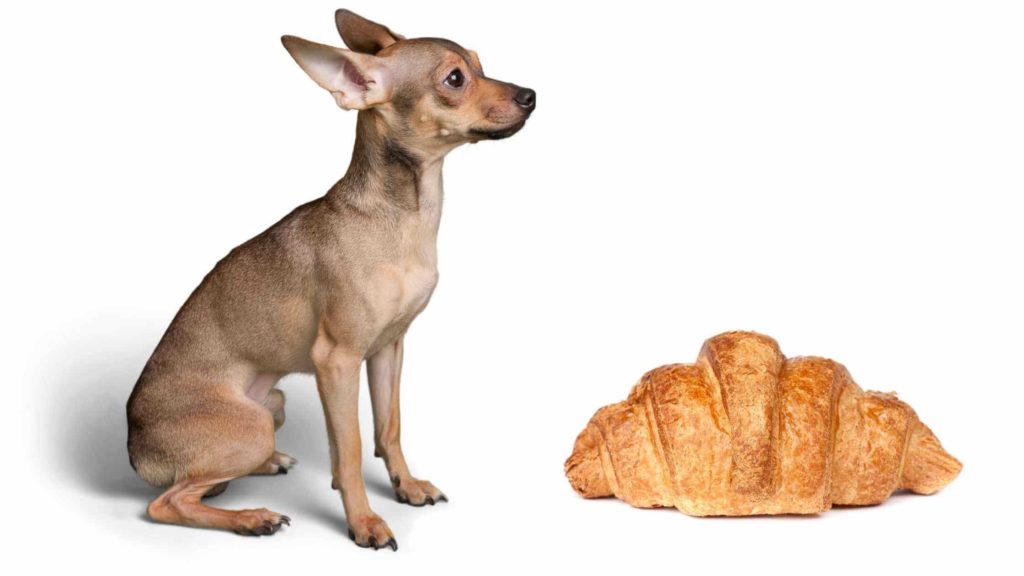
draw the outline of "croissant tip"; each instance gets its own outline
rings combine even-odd
[[[611,491],[605,478],[600,457],[599,448],[588,425],[578,436],[571,454],[564,464],[564,471],[571,486],[579,495],[585,498],[597,498],[611,495]]]
[[[926,425],[920,422],[912,434],[899,486],[924,495],[934,494],[945,487],[958,477],[964,465],[944,449],[935,435]]]

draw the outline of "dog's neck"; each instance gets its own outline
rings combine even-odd
[[[414,212],[439,215],[443,198],[442,171],[444,154],[425,154],[406,147],[390,136],[388,126],[379,112],[372,110],[359,111],[354,149],[347,173],[328,193],[327,198],[330,202],[340,203],[365,214],[388,217],[403,213]]]

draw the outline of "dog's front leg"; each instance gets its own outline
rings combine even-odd
[[[361,444],[358,417],[358,398],[361,357],[334,342],[322,330],[313,349],[312,356],[316,371],[317,384],[325,414],[331,453],[333,485],[340,490],[351,537],[359,546],[377,548],[390,547],[396,551],[397,544],[388,526],[369,506],[361,471]]]
[[[404,343],[404,336],[400,336],[395,342],[384,347],[367,361],[369,382],[374,415],[375,435],[375,454],[383,458],[399,501],[419,506],[447,500],[446,496],[428,481],[415,479],[409,472],[400,444],[400,424],[399,391]]]

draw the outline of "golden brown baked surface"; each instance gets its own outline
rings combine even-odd
[[[573,489],[586,498],[615,496],[637,507],[675,507],[690,515],[814,514],[836,505],[879,504],[898,488],[931,495],[952,481],[961,470],[961,463],[945,452],[931,430],[918,420],[916,413],[895,395],[861,390],[841,364],[821,357],[785,358],[772,338],[752,332],[728,332],[706,341],[695,364],[675,364],[657,368],[644,375],[625,401],[600,408],[579,436],[564,469]]]

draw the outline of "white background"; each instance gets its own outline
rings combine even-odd
[[[2,74],[2,343],[6,397],[3,488],[5,566],[108,574],[454,572],[550,569],[573,573],[896,572],[1017,570],[1021,490],[1022,212],[1017,202],[1024,187],[1024,17],[1016,2],[618,2],[615,4],[351,1],[347,6],[408,36],[444,36],[478,51],[489,75],[537,89],[539,107],[523,132],[509,140],[459,148],[445,162],[446,202],[439,243],[441,283],[407,339],[403,388],[404,444],[415,474],[432,480],[452,498],[449,504],[417,509],[394,502],[381,461],[364,457],[371,503],[397,533],[399,552],[358,550],[347,538],[340,498],[329,488],[328,453],[314,382],[305,375],[285,379],[289,418],[278,445],[301,461],[291,475],[235,481],[215,504],[232,508],[264,506],[291,516],[293,525],[269,539],[159,525],[143,517],[153,491],[133,475],[126,458],[124,404],[139,372],[177,308],[217,259],[300,204],[325,192],[347,168],[356,115],[342,111],[298,69],[277,40],[284,33],[337,44],[332,3],[4,3],[0,11]],[[577,433],[598,407],[623,398],[641,373],[663,363],[693,361],[704,338],[729,329],[754,329],[776,337],[788,355],[819,354],[844,362],[863,388],[899,391],[965,466],[962,476],[936,497],[897,496],[877,508],[834,510],[813,518],[696,519],[673,511],[636,510],[616,500],[584,501],[572,492],[561,470]],[[362,426],[371,424],[365,395]]]

